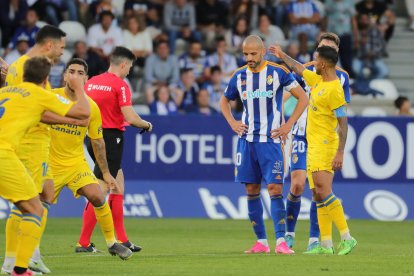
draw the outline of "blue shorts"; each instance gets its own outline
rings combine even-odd
[[[291,172],[297,170],[302,170],[306,171],[307,167],[306,168],[307,156],[307,149],[308,147],[306,138],[302,136],[294,136],[291,147],[291,155],[290,170]]]
[[[236,158],[235,177],[235,181],[245,184],[261,184],[262,178],[266,184],[283,184],[284,178],[284,158],[282,149],[280,143],[254,142],[248,142],[244,139],[239,139],[238,141]]]

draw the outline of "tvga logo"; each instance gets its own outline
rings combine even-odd
[[[365,196],[364,201],[364,206],[367,212],[374,218],[381,221],[403,221],[407,217],[408,213],[408,208],[405,202],[401,197],[396,194],[386,190],[375,190],[370,192]]]
[[[163,214],[159,204],[158,200],[154,191],[150,190],[146,193],[125,194],[124,201],[124,215],[132,217],[163,217]]]
[[[243,91],[242,94],[242,99],[245,100],[250,99],[267,98],[273,98],[274,94],[275,93],[271,90],[265,91],[254,90],[256,91]]]
[[[0,219],[6,219],[8,217],[10,210],[11,209],[13,205],[7,201],[1,198],[0,199]]]

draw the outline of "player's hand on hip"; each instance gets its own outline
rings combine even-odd
[[[248,126],[242,123],[244,122],[241,121],[234,121],[231,125],[232,130],[239,136],[241,136],[247,132],[248,130]]]
[[[341,170],[343,165],[343,155],[344,155],[343,151],[338,151],[332,163],[332,169],[335,171]]]
[[[283,51],[282,50],[280,45],[276,42],[276,43],[272,45],[269,47],[269,51],[270,53],[278,58],[281,58],[282,56]]]
[[[277,129],[275,129],[271,130],[271,138],[274,139],[280,138],[281,139],[284,141],[286,141],[289,133],[291,131],[292,127],[290,124],[286,123],[282,125]]]
[[[107,185],[108,189],[110,190],[119,189],[119,188],[118,184],[113,176],[108,172],[104,173],[103,174],[103,179]]]

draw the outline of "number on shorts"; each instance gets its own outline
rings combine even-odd
[[[241,153],[237,153],[236,156],[236,166],[240,166],[241,164],[241,157],[242,159]]]
[[[2,105],[10,99],[8,98],[6,98],[0,101],[0,119],[2,118],[6,110],[6,108]]]
[[[292,143],[292,153],[297,153],[297,152],[301,153],[305,152],[305,143],[304,141],[300,141],[294,140]]]
[[[48,169],[48,163],[44,162],[42,164],[42,176],[45,177],[47,173]]]

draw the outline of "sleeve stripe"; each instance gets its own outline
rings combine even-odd
[[[245,65],[241,67],[240,67],[234,71],[232,75],[231,74],[231,78],[237,73],[247,67],[249,65]]]
[[[336,70],[338,70],[346,74],[348,77],[349,79],[349,75],[345,70],[338,66],[336,66]]]
[[[286,73],[290,73],[290,70],[285,67],[285,66],[277,64],[272,62],[268,62],[268,64],[273,66],[276,67],[280,68],[286,72]]]

